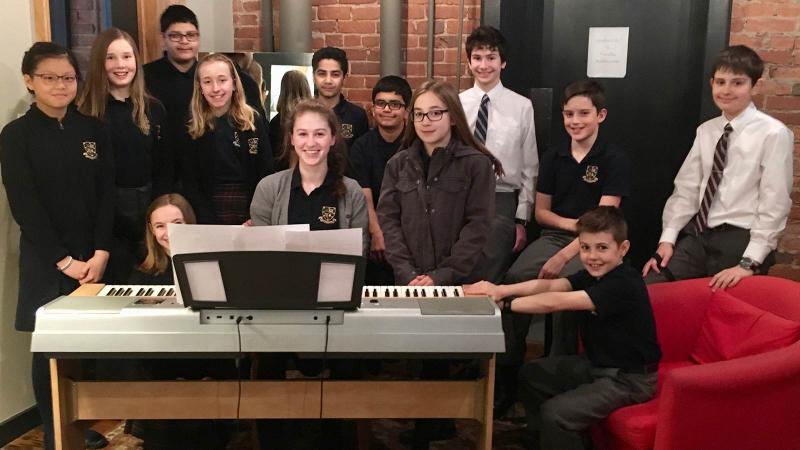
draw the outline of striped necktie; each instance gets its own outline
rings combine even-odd
[[[700,208],[694,219],[694,229],[696,234],[700,234],[708,228],[708,216],[711,204],[719,187],[721,181],[727,158],[729,136],[733,129],[729,123],[724,126],[724,132],[717,142],[714,157],[711,175],[709,177]]]
[[[485,144],[488,126],[488,112],[489,104],[490,100],[487,94],[484,94],[482,98],[477,118],[474,132],[474,136],[481,144]]]

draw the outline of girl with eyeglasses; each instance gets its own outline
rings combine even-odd
[[[198,223],[207,224],[249,224],[249,208],[256,185],[261,179],[272,172],[272,154],[264,119],[246,103],[242,85],[233,63],[228,57],[218,53],[207,55],[198,63],[191,106],[191,118],[188,125],[188,132],[192,142],[183,152],[182,176],[184,192],[196,212]]]
[[[18,331],[34,331],[35,312],[39,307],[61,295],[69,294],[80,284],[99,282],[103,277],[112,240],[114,181],[113,156],[108,132],[98,120],[82,115],[72,104],[77,92],[79,71],[75,58],[67,49],[49,42],[36,42],[24,55],[21,67],[24,82],[34,101],[27,113],[5,126],[0,134],[0,167],[12,214],[21,231],[19,253],[19,292],[15,325]],[[49,362],[42,354],[34,353],[32,367],[33,388],[37,406],[42,417],[46,450],[54,448]]]
[[[85,87],[77,103],[81,112],[105,122],[109,129],[114,151],[116,194],[116,202],[114,224],[114,246],[106,277],[106,283],[124,283],[134,264],[142,257],[143,223],[146,210],[152,199],[161,194],[172,191],[173,168],[170,145],[163,129],[165,114],[163,106],[146,92],[141,61],[135,42],[129,34],[117,28],[109,28],[97,36],[91,49],[88,74]]]
[[[494,217],[495,176],[503,174],[501,164],[484,146],[477,142],[471,133],[455,89],[445,81],[429,80],[413,94],[408,121],[402,147],[387,163],[377,210],[378,217],[385,241],[385,257],[393,267],[396,284],[410,286],[459,285],[483,278],[478,262]],[[415,428],[400,438],[415,448],[426,448],[429,441],[455,437],[454,421],[441,419],[415,420]],[[451,360],[423,360],[420,376],[425,379],[444,379],[450,376]]]
[[[486,148],[475,140],[468,126],[455,89],[449,84],[439,81],[427,81],[412,96],[408,122],[414,126],[407,126],[402,148],[387,164],[377,210],[386,245],[385,257],[393,267],[397,284],[413,286],[454,285],[480,279],[480,274],[474,273],[494,212],[494,195],[495,175],[503,173],[501,164]]]

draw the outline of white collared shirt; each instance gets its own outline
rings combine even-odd
[[[505,174],[496,181],[496,192],[508,192],[519,191],[517,211],[515,217],[519,219],[530,220],[533,211],[535,182],[538,174],[538,157],[533,108],[530,100],[504,87],[500,82],[487,93],[490,100],[486,141],[485,145],[502,164]],[[474,87],[462,92],[459,97],[471,129],[474,132],[481,101],[484,93],[476,84]]]
[[[790,197],[793,179],[793,159],[794,137],[792,132],[781,122],[757,110],[751,102],[748,107],[730,122],[723,115],[707,121],[699,126],[694,143],[675,179],[675,189],[664,206],[661,242],[675,243],[679,232],[698,212],[712,168],[714,154],[717,142],[722,135],[726,124],[730,123],[733,130],[729,138],[727,160],[720,185],[709,210],[708,225],[711,229],[725,223],[750,230],[750,242],[742,255],[761,263],[768,254],[777,247],[777,240],[786,223],[791,206]]]

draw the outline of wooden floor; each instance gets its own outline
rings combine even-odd
[[[399,433],[412,427],[411,421],[387,420],[375,420],[372,425],[371,450],[402,450],[407,448],[399,442],[398,437]],[[105,450],[141,450],[143,443],[140,439],[124,433],[124,422],[118,421],[104,421],[92,427],[107,436],[109,443]],[[495,421],[494,443],[493,448],[499,450],[524,450],[523,440],[524,430],[520,422]],[[479,429],[476,422],[456,420],[458,436],[451,440],[432,443],[431,450],[473,450]],[[2,450],[43,450],[41,429],[37,428],[27,433],[6,446]],[[242,431],[239,436],[234,436],[225,450],[250,450],[253,446],[253,436],[247,431]]]
[[[524,450],[524,411],[519,403],[512,410],[510,421],[494,421],[493,450]],[[409,420],[386,420],[373,420],[371,426],[371,450],[402,450],[407,448],[399,442],[398,436],[403,431],[413,428],[413,422]],[[105,435],[110,442],[105,450],[142,450],[143,441],[134,436],[124,433],[125,421],[99,421],[92,426],[93,429]],[[457,438],[450,440],[432,443],[430,450],[474,450],[479,431],[477,422],[465,420],[456,420]],[[43,443],[41,428],[37,427],[5,446],[1,450],[43,450]],[[252,450],[254,439],[249,426],[242,426],[243,431],[232,437],[226,448],[221,450]],[[543,345],[537,342],[528,342],[526,360],[540,357],[543,353]]]

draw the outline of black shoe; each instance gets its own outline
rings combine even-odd
[[[502,395],[495,399],[493,407],[493,418],[496,420],[500,420],[504,419],[507,415],[509,411],[515,404],[515,399],[504,395]]]
[[[415,421],[415,428],[401,432],[399,436],[399,441],[403,444],[416,450],[421,449],[427,449],[429,443],[433,441],[448,440],[456,437],[456,430],[454,421],[450,419],[419,419]]]
[[[96,450],[104,448],[109,444],[108,440],[103,435],[96,431],[91,429],[87,429],[85,433],[85,445],[87,449]]]

